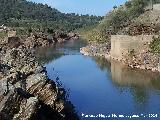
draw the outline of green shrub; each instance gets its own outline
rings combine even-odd
[[[136,56],[135,55],[135,50],[133,49],[128,51],[130,57]]]
[[[89,37],[89,35],[88,38],[92,38],[92,40],[103,41],[108,41],[110,35],[118,34],[116,33],[118,32],[122,29],[130,24],[130,21],[134,19],[140,15],[144,12],[144,9],[147,4],[150,0],[131,0],[126,2],[125,5],[123,5],[119,7],[108,13],[98,26],[92,30],[89,31],[90,34],[88,34],[92,36]],[[94,30],[94,34],[93,32]],[[95,32],[96,30],[96,34]],[[97,39],[94,39],[95,38]]]
[[[150,44],[150,46],[151,52],[156,53],[160,53],[160,36],[157,38],[153,37],[153,40]]]
[[[7,33],[3,31],[4,32],[0,32],[0,39],[4,39],[7,35]]]

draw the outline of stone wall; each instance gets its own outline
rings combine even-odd
[[[121,60],[122,59],[126,57],[124,56],[131,54],[131,51],[135,53],[140,53],[145,51],[149,49],[148,46],[148,44],[152,41],[153,37],[153,35],[142,35],[136,36],[120,35],[112,35],[111,38],[111,57],[115,59]]]
[[[8,37],[15,37],[16,35],[16,31],[12,30],[10,31],[8,31]]]
[[[154,4],[153,6],[153,10],[160,10],[160,4]]]

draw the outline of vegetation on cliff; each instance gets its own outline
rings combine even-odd
[[[130,25],[134,19],[135,19],[145,12],[146,5],[147,6],[151,4],[151,1],[149,0],[130,0],[132,1],[127,1],[125,4],[118,7],[115,6],[113,10],[108,13],[105,17],[100,23],[100,24],[95,27],[85,31],[83,34],[85,37],[91,41],[105,42],[110,40],[109,39],[110,35],[118,34],[122,29]],[[159,3],[160,1],[158,0],[153,0],[153,3]]]
[[[7,33],[3,31],[4,32],[0,32],[0,42],[2,38],[3,40],[7,35]]]
[[[153,40],[150,44],[151,52],[156,53],[160,53],[160,36],[157,38],[153,38]]]

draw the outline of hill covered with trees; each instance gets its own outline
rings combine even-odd
[[[80,28],[87,26],[93,25],[99,22],[102,18],[103,17],[98,16],[80,15],[72,13],[70,14],[61,13],[61,12],[54,8],[49,7],[51,6],[25,1],[27,0],[0,0],[0,25],[4,24],[5,25],[11,27],[21,27],[40,28],[49,28],[55,30],[64,30],[68,31]]]

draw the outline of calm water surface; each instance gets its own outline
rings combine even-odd
[[[160,119],[160,76],[158,73],[154,73],[147,71],[137,70],[129,68],[115,61],[108,62],[103,58],[83,56],[79,52],[80,47],[85,46],[85,42],[81,40],[76,41],[70,41],[66,43],[49,48],[42,48],[38,51],[37,55],[41,63],[44,63],[48,73],[48,77],[54,80],[58,77],[57,84],[64,87],[67,91],[68,95],[68,100],[70,100],[74,105],[78,114],[82,120],[101,120],[104,118],[88,118],[82,117],[82,113],[86,115],[94,115],[103,114],[108,116],[112,114],[121,115],[133,115],[135,114],[141,117],[136,119],[153,120]],[[159,118],[150,118],[154,116],[151,114],[157,114]],[[130,118],[123,118],[124,120],[128,120]],[[134,120],[137,118],[133,118],[130,120]],[[108,119],[114,119],[112,118],[105,118]]]

